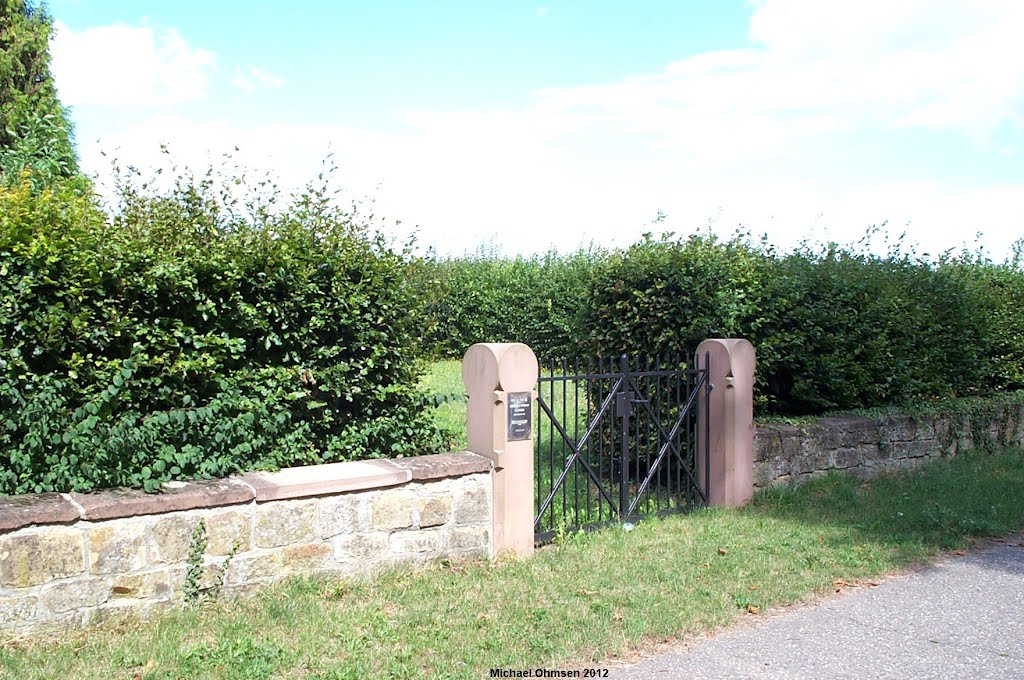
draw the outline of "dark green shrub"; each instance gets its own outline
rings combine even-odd
[[[611,256],[596,268],[592,291],[587,298],[583,329],[586,345],[593,355],[616,356],[621,353],[692,354],[699,342],[710,337],[738,337],[758,314],[762,269],[759,265],[760,255],[739,240],[722,243],[712,236],[675,240],[670,238],[654,239],[648,234],[642,241]]]
[[[983,351],[979,344],[985,319],[972,305],[971,294],[947,269],[895,253],[885,258],[830,247],[819,253],[806,250],[766,261],[759,325],[745,332],[758,349],[758,387],[769,412],[796,414],[879,405],[923,398],[972,393],[980,388],[979,364]]]
[[[581,250],[567,255],[550,252],[540,256],[508,258],[486,253],[461,258],[433,259],[423,263],[419,285],[423,288],[429,325],[425,340],[436,356],[459,357],[475,342],[525,342],[546,359],[572,357],[581,351],[580,317],[585,307],[595,266],[606,254],[597,250]]]
[[[172,478],[216,477],[252,469],[431,451],[444,447],[419,407],[414,389],[419,351],[418,302],[408,276],[408,258],[332,203],[323,190],[309,189],[286,209],[271,210],[271,200],[240,203],[209,174],[201,179],[185,177],[163,194],[127,182],[121,185],[121,206],[108,218],[76,190],[60,186],[34,193],[24,184],[0,192],[0,492],[85,490],[109,486],[140,486],[149,490]]]
[[[999,391],[1024,389],[1024,271],[1020,269],[1021,261],[998,265],[985,258],[965,254],[958,258],[946,260],[943,264],[943,273],[967,291],[966,309],[978,322],[978,348],[956,345],[949,353],[951,359],[960,362],[967,360],[975,362],[967,368],[981,377],[977,390]]]
[[[713,337],[743,337],[752,340],[758,355],[756,391],[758,412],[798,415],[1021,387],[1024,374],[1024,275],[1015,267],[959,258],[930,263],[896,251],[884,257],[831,246],[818,251],[804,248],[785,256],[741,238],[723,243],[712,237],[696,236],[680,240],[647,238],[599,265],[585,315],[585,331],[592,353],[608,356],[623,352],[639,354],[691,353],[702,339]]]

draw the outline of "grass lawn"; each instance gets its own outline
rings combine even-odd
[[[440,564],[414,571],[393,571],[373,580],[294,579],[249,598],[228,598],[200,609],[168,611],[145,618],[126,618],[59,635],[45,635],[0,645],[0,678],[245,678],[485,678],[488,668],[551,668],[568,665],[601,667],[602,661],[647,643],[725,627],[735,620],[832,590],[834,582],[873,578],[930,558],[942,550],[966,547],[972,537],[999,535],[1024,527],[1024,451],[1010,449],[997,455],[977,453],[934,462],[922,471],[865,482],[838,473],[793,489],[760,493],[749,507],[739,510],[716,509],[644,522],[628,533],[616,528],[570,538],[541,550],[532,560],[492,563]]]
[[[435,421],[441,429],[450,435],[455,442],[454,450],[464,449],[466,445],[466,411],[465,390],[462,378],[461,360],[453,359],[434,361],[430,363],[420,383],[421,388],[427,397],[442,397],[445,402],[433,408]],[[562,395],[549,392],[545,394],[550,403],[560,406],[562,402]],[[582,402],[578,405],[573,400],[571,408],[581,408]]]
[[[463,450],[466,446],[466,402],[458,399],[456,395],[464,397],[465,391],[462,379],[461,359],[432,361],[420,384],[425,394],[444,397],[450,399],[433,409],[436,422],[443,431],[450,436],[454,444],[453,450]]]

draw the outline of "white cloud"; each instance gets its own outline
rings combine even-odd
[[[285,190],[296,189],[315,177],[325,156],[330,152],[339,169],[335,177],[350,198],[372,197],[377,200],[378,213],[402,220],[409,229],[421,223],[429,240],[458,251],[472,247],[495,232],[514,233],[539,240],[537,248],[544,248],[556,238],[542,226],[562,213],[570,224],[573,200],[565,201],[566,182],[572,182],[570,168],[554,153],[521,137],[503,138],[492,129],[463,130],[479,144],[463,142],[454,145],[444,132],[378,133],[334,125],[314,126],[288,123],[242,124],[220,121],[197,121],[176,114],[151,118],[104,136],[100,144],[80,144],[83,166],[104,176],[111,158],[143,168],[163,167],[170,161],[200,170],[229,153],[255,175],[269,170]],[[545,214],[526,217],[539,204]],[[169,146],[170,157],[161,155],[160,144]],[[585,190],[582,184],[569,194]]]
[[[1024,41],[1019,39],[1019,26],[1024,25],[1024,4],[1014,0],[867,0],[856,3],[827,2],[820,0],[766,0],[757,3],[750,30],[754,48],[705,53],[670,64],[661,73],[636,77],[605,85],[552,89],[539,92],[535,110],[558,114],[587,113],[599,124],[624,132],[650,135],[701,158],[733,157],[777,149],[792,141],[834,132],[915,127],[985,135],[1007,121],[1021,125],[1024,96]]]
[[[56,34],[51,47],[53,71],[63,103],[76,107],[160,109],[207,98],[211,71],[216,67],[216,54],[209,50],[190,46],[178,31],[170,28],[159,33],[150,27],[132,27],[121,24],[91,28],[76,32],[58,20],[55,24]]]
[[[245,68],[239,67],[235,67],[235,75],[232,81],[234,86],[246,92],[252,93],[262,90],[273,89],[281,86],[284,82],[279,76],[268,69],[258,66],[249,66]]]
[[[871,226],[884,226],[884,231],[870,242],[878,253],[887,250],[886,239],[893,243],[903,234],[907,235],[904,247],[915,246],[918,253],[935,256],[949,249],[975,248],[977,234],[982,233],[981,242],[990,255],[999,259],[1006,255],[1014,241],[1024,236],[1024,184],[1008,182],[979,187],[969,187],[957,182],[917,179],[878,181],[861,181],[841,186],[810,180],[799,182],[776,182],[766,179],[762,182],[729,184],[718,180],[695,186],[690,198],[703,195],[712,200],[698,203],[706,212],[710,204],[716,203],[723,208],[714,213],[715,232],[725,235],[742,224],[755,234],[767,233],[773,245],[785,249],[794,247],[802,240],[819,243],[832,241],[849,244],[859,241]],[[701,210],[686,200],[662,205],[669,216],[668,226],[689,232],[701,219]]]
[[[991,253],[1002,257],[1013,241],[1024,235],[1024,184],[1005,183],[976,187],[928,179],[864,180],[838,186],[824,178],[776,180],[769,173],[739,181],[728,171],[698,173],[666,160],[587,164],[585,160],[519,134],[504,138],[493,129],[476,128],[455,144],[447,132],[375,133],[353,128],[280,123],[241,125],[223,122],[200,122],[177,116],[162,116],[107,136],[101,148],[144,168],[165,164],[158,143],[169,142],[172,160],[201,169],[238,145],[235,160],[252,169],[251,178],[267,170],[287,189],[297,188],[315,176],[325,155],[331,151],[339,168],[336,178],[349,198],[374,197],[376,214],[403,221],[401,235],[419,225],[421,243],[459,254],[491,239],[512,251],[539,252],[553,245],[567,250],[592,241],[606,245],[629,245],[645,230],[687,233],[709,227],[724,236],[743,224],[756,234],[768,233],[773,244],[788,249],[803,239],[846,242],[857,241],[869,225],[887,222],[889,232],[906,231],[910,242],[933,254],[971,242],[980,230]],[[107,162],[95,144],[81,146],[84,167],[99,169]],[[650,224],[659,208],[669,215],[663,226]]]
[[[153,117],[106,134],[82,134],[79,139],[102,137],[107,151],[119,146],[139,165],[146,151],[157,161],[159,141],[170,141],[176,158],[202,165],[208,149],[216,153],[240,146],[244,163],[274,171],[288,187],[314,176],[325,153],[333,149],[340,167],[339,180],[356,195],[376,195],[378,212],[422,227],[422,242],[437,244],[443,252],[460,252],[493,237],[515,251],[541,250],[553,244],[566,249],[587,242],[628,244],[647,228],[659,208],[670,216],[665,226],[684,233],[709,225],[726,235],[741,223],[786,248],[803,238],[855,242],[869,225],[884,222],[933,254],[971,240],[980,229],[991,252],[1001,256],[1024,231],[1024,182],[1018,177],[986,184],[937,155],[905,176],[877,176],[878,168],[842,168],[827,154],[881,132],[897,136],[910,127],[974,139],[998,158],[1018,148],[1024,132],[1024,44],[1015,33],[1024,22],[1024,2],[987,0],[868,0],[855,4],[809,0],[767,0],[757,3],[750,23],[751,48],[704,53],[667,65],[661,71],[600,85],[542,90],[522,109],[499,111],[406,111],[400,118],[406,127],[378,133],[334,124],[315,126],[260,120],[205,121],[171,116]],[[83,165],[96,170],[104,165],[93,147],[82,147]],[[779,159],[798,156],[806,165],[781,176]],[[255,69],[238,70],[247,86],[261,83]]]

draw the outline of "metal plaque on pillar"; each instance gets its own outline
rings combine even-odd
[[[529,391],[507,393],[507,407],[508,441],[522,441],[532,439],[532,402],[533,394]]]

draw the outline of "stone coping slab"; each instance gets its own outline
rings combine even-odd
[[[234,477],[220,480],[203,480],[184,482],[171,482],[164,485],[160,493],[149,493],[136,489],[111,489],[89,494],[77,493],[67,495],[82,508],[81,520],[97,521],[143,515],[157,514],[194,509],[246,503],[254,499],[254,491],[250,486]]]
[[[165,483],[159,493],[147,493],[137,489],[117,488],[91,493],[42,493],[0,497],[0,533],[8,533],[30,525],[64,524],[80,520],[97,521],[240,504],[335,494],[400,485],[413,481],[422,481],[489,472],[492,466],[490,459],[468,452],[459,452],[391,460],[357,461],[282,469],[276,472],[257,472],[225,479]]]
[[[755,437],[790,436],[799,435],[803,432],[800,427],[785,423],[781,423],[761,424],[759,423],[755,425]]]
[[[457,453],[441,454],[399,459],[392,461],[397,465],[409,470],[414,481],[438,479],[448,477],[454,477],[491,471],[493,464],[489,458],[470,452],[466,451]]]
[[[811,427],[816,427],[820,429],[868,430],[877,430],[880,424],[879,420],[855,415],[847,416],[830,416],[817,418]],[[901,420],[910,418],[909,416],[901,415],[897,418]]]
[[[248,473],[241,478],[255,490],[255,501],[260,502],[332,494],[399,485],[412,480],[411,472],[389,460],[372,460],[335,463],[302,467],[286,468],[276,472],[260,472]]]
[[[26,526],[41,524],[59,524],[73,522],[80,519],[80,513],[73,503],[62,495],[57,493],[39,493],[14,496],[0,496],[0,532],[10,532]]]

